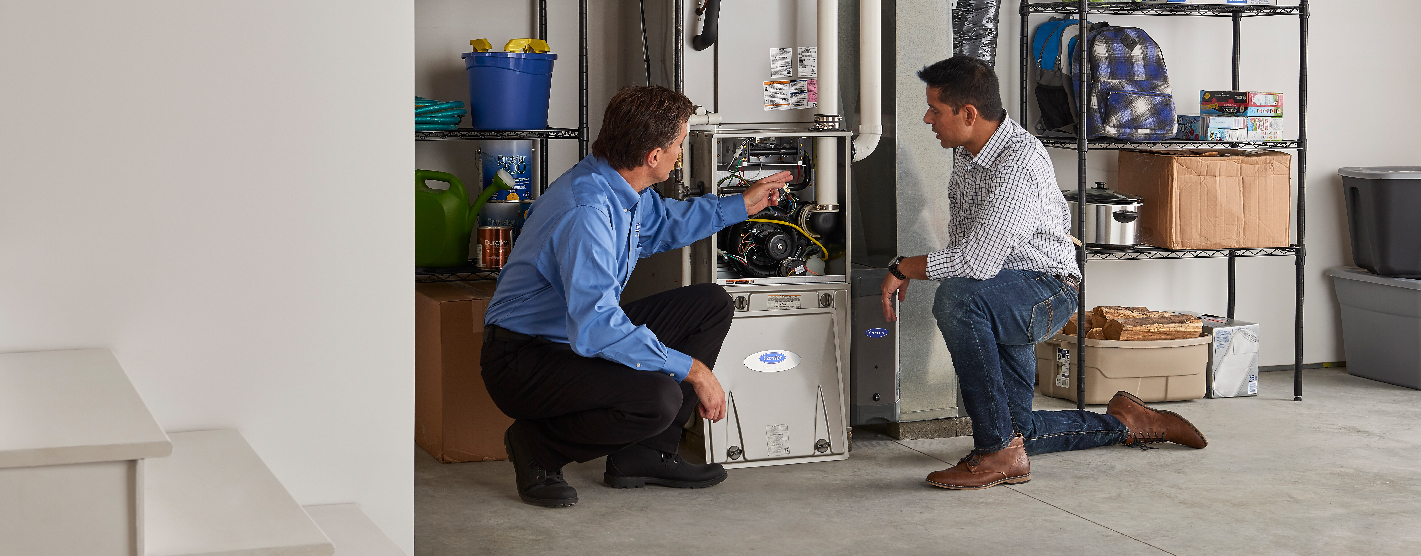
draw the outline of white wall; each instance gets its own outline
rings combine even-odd
[[[114,2],[81,0],[72,2],[7,2],[0,11],[0,66],[5,72],[0,98],[0,352],[110,346],[163,427],[171,431],[224,427],[238,428],[301,504],[356,502],[407,552],[413,552],[412,499],[413,359],[411,166],[412,10],[411,1],[305,1]]]
[[[1327,268],[1352,263],[1337,169],[1342,166],[1421,165],[1421,137],[1407,131],[1421,120],[1421,104],[1403,100],[1421,86],[1421,66],[1408,54],[1415,21],[1421,20],[1421,3],[1405,0],[1378,0],[1361,3],[1314,0],[1310,24],[1307,201],[1307,245],[1305,331],[1305,362],[1344,361],[1338,310]],[[1226,261],[1218,260],[1090,263],[1087,305],[1116,304],[1199,310],[1222,314],[1226,308]],[[1133,16],[1092,16],[1092,20],[1143,28],[1162,45],[1180,113],[1198,113],[1198,90],[1230,88],[1231,26],[1227,18],[1156,18]],[[1262,323],[1262,366],[1293,363],[1294,269],[1292,258],[1239,259],[1236,317]],[[1295,132],[1298,120],[1298,17],[1244,18],[1241,88],[1282,92],[1286,95],[1286,124]],[[1019,110],[1018,70],[1019,20],[1016,1],[1008,0],[1003,4],[1003,32],[997,65],[1009,111],[1017,118]],[[1092,154],[1089,180],[1115,184],[1115,154]],[[1074,188],[1076,183],[1076,160],[1073,151],[1054,152],[1060,184]]]

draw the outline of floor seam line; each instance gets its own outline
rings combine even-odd
[[[1160,551],[1171,556],[1178,556],[1169,551],[1105,525],[1076,513],[1065,509],[1015,488],[1005,485],[1008,489],[1080,519],[1088,522],[1124,537]]]
[[[933,459],[934,459],[943,463],[952,463],[917,449],[907,445],[902,442],[898,440],[893,440],[893,442],[899,444],[899,445]]]

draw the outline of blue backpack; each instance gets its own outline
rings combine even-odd
[[[1078,42],[1076,37],[1067,44],[1065,59],[1071,63],[1068,71],[1060,69],[1062,62],[1054,60],[1048,65],[1055,66],[1048,72],[1046,59],[1053,55],[1052,46],[1059,48],[1061,35],[1077,20],[1047,21],[1037,29],[1033,52],[1037,54],[1038,66],[1042,71],[1038,79],[1037,93],[1044,129],[1075,133],[1074,109],[1067,107],[1069,125],[1052,125],[1061,123],[1059,93],[1051,90],[1053,72],[1069,76],[1064,86],[1066,100],[1074,102],[1082,69],[1075,62],[1080,42],[1088,45],[1086,130],[1089,138],[1106,137],[1136,141],[1157,141],[1173,138],[1176,127],[1175,110],[1164,57],[1157,43],[1140,28],[1110,26],[1106,23],[1090,24],[1086,40]]]

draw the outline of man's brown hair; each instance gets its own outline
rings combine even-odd
[[[615,169],[630,170],[643,165],[652,150],[669,148],[678,137],[683,126],[694,111],[694,104],[684,95],[660,86],[637,86],[621,89],[610,101],[605,111],[601,129],[592,147],[593,154],[605,160]]]

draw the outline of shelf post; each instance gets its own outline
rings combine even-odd
[[[1085,315],[1087,250],[1084,245],[1084,229],[1086,198],[1088,141],[1088,78],[1091,68],[1087,62],[1089,60],[1090,42],[1088,32],[1087,12],[1088,2],[1078,2],[1079,48],[1079,66],[1081,70],[1078,84],[1076,129],[1078,156],[1078,186],[1076,230],[1083,244],[1077,247],[1077,261],[1081,276],[1078,294],[1078,308],[1077,343],[1075,375],[1077,390],[1077,409],[1085,410],[1085,388],[1083,376],[1085,365],[1084,353],[1086,324]]]
[[[1299,129],[1298,158],[1297,250],[1295,258],[1296,270],[1295,351],[1294,401],[1302,401],[1302,371],[1304,352],[1304,318],[1306,238],[1306,209],[1307,129],[1308,40],[1310,9],[1308,0],[1300,0],[1300,13]]]
[[[1023,127],[1028,127],[1028,58],[1031,54],[1028,29],[1029,23],[1029,10],[1030,0],[1022,0],[1019,6],[1020,24],[1020,57],[1020,87],[1020,109],[1019,118]]]
[[[579,27],[580,41],[579,64],[580,69],[579,80],[579,160],[586,157],[589,152],[589,144],[590,136],[589,132],[588,103],[589,72],[588,57],[588,0],[579,0]]]
[[[1240,78],[1241,62],[1241,30],[1242,12],[1234,11],[1231,16],[1233,33],[1232,38],[1232,90],[1236,91],[1241,90]]]
[[[537,143],[538,149],[538,166],[539,172],[537,186],[533,192],[536,198],[545,190],[549,181],[548,154],[548,139],[539,139]],[[538,0],[538,39],[547,41],[547,0]]]
[[[1235,318],[1236,297],[1236,268],[1237,252],[1233,249],[1228,249],[1227,276],[1227,310],[1226,314],[1227,318],[1231,320]]]

